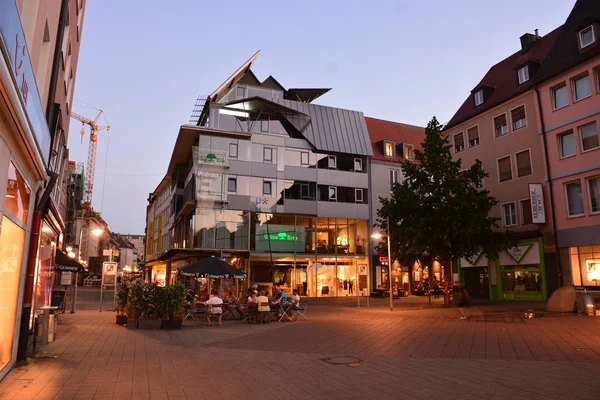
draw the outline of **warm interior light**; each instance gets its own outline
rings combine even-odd
[[[68,257],[73,258],[75,258],[76,254],[72,251],[71,251],[67,253]]]
[[[382,233],[378,232],[377,233],[373,233],[371,236],[372,238],[377,239],[382,239],[384,237]]]
[[[66,249],[67,252],[72,252],[73,250],[74,249],[70,246],[67,246]]]
[[[48,227],[44,226],[42,229],[42,232],[47,232],[45,233],[52,232],[52,229]]]

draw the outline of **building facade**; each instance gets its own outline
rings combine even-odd
[[[600,142],[599,138],[600,118],[600,8],[596,2],[578,1],[564,24],[556,41],[555,47],[549,54],[539,72],[537,89],[543,122],[540,132],[540,147],[547,149],[549,183],[553,189],[553,205],[556,217],[556,232],[564,283],[586,288],[591,291],[596,291],[600,275]]]
[[[202,108],[197,126],[181,126],[165,179],[151,197],[148,210],[147,241],[147,269],[164,263],[168,282],[175,267],[186,265],[192,260],[210,256],[228,258],[231,263],[248,273],[250,284],[270,289],[273,283],[280,283],[287,292],[297,288],[305,297],[368,295],[369,255],[369,204],[368,159],[372,153],[363,113],[318,105],[312,102],[329,89],[286,89],[271,76],[260,82],[250,68],[258,52],[210,95]],[[156,213],[163,185],[171,185],[172,241],[170,250],[158,246],[156,234],[161,226]],[[163,226],[163,233],[170,229]]]
[[[453,159],[460,159],[465,170],[478,160],[482,161],[484,170],[489,174],[480,184],[482,190],[486,190],[499,202],[491,211],[493,217],[498,218],[499,229],[513,231],[519,239],[518,246],[500,254],[496,259],[489,260],[482,256],[471,261],[460,260],[459,277],[473,297],[513,300],[546,300],[549,288],[553,291],[559,284],[557,258],[550,211],[546,203],[550,199],[546,173],[544,154],[539,138],[541,126],[534,85],[534,81],[543,61],[555,42],[561,29],[557,29],[543,37],[527,33],[520,38],[521,49],[492,67],[444,128],[444,134],[449,138]]]
[[[377,222],[377,211],[382,206],[379,199],[389,197],[394,185],[403,181],[404,177],[401,167],[402,162],[410,162],[414,160],[414,149],[421,149],[421,145],[425,137],[425,131],[422,127],[367,117],[365,118],[374,155],[369,158],[370,226],[374,226]],[[392,266],[391,278],[389,278],[388,254],[378,254],[375,249],[380,240],[371,239],[370,246],[372,265],[371,275],[372,279],[371,291],[389,290],[390,283],[395,296],[399,290],[405,293],[413,293],[418,283],[432,275],[439,279],[443,278],[443,267],[436,262],[431,266],[423,266],[417,262],[411,265],[401,265],[396,260]]]

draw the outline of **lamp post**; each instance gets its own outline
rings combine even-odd
[[[391,250],[391,246],[390,242],[391,242],[389,223],[389,216],[387,219],[387,231],[386,235],[388,252],[388,283],[389,293],[390,311],[393,311],[393,301],[392,280],[392,269]],[[380,240],[385,236],[380,232],[378,232],[371,235],[372,238]]]

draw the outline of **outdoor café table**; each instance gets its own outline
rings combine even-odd
[[[227,319],[229,317],[239,318],[239,314],[237,312],[235,308],[235,304],[233,303],[225,302],[222,304],[222,308],[223,312],[222,317],[223,319]]]

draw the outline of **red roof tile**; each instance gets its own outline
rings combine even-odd
[[[548,53],[554,44],[557,37],[560,32],[561,26],[536,41],[528,52],[524,54],[520,50],[491,67],[487,73],[476,87],[487,86],[493,89],[482,105],[475,107],[472,93],[469,95],[462,105],[446,125],[444,129],[449,129],[485,111],[505,102],[523,92],[530,89],[533,85],[535,76],[530,77],[531,79],[524,84],[518,84],[516,68],[527,62],[531,62],[542,63]]]
[[[366,117],[365,118],[366,123],[369,134],[374,155],[370,158],[375,160],[390,161],[394,161],[399,162],[403,160],[402,154],[397,152],[397,157],[391,158],[384,155],[381,143],[384,140],[392,141],[397,145],[402,143],[414,145],[414,149],[421,149],[421,144],[425,138],[425,128],[407,124]]]

